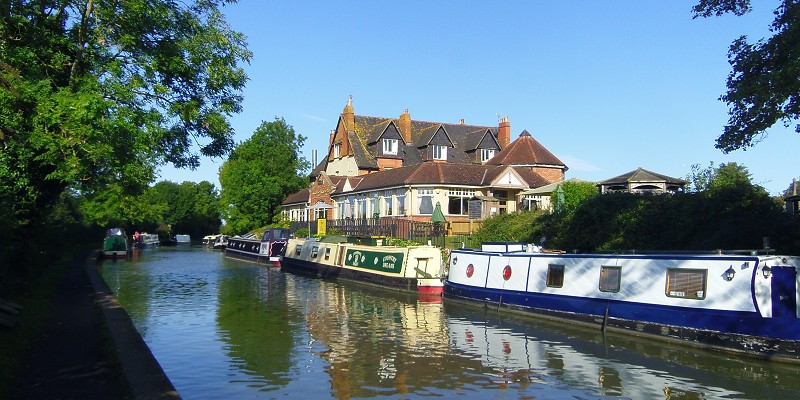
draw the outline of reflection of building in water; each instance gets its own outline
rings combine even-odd
[[[288,280],[287,292],[291,307],[301,310],[304,314],[307,328],[314,341],[323,343],[326,349],[318,355],[330,364],[328,371],[333,396],[340,399],[355,397],[371,397],[390,394],[414,393],[421,387],[436,387],[461,385],[458,381],[444,382],[440,376],[443,363],[461,363],[479,368],[478,362],[458,357],[448,357],[449,349],[441,302],[419,302],[416,295],[341,284],[320,280],[314,292],[305,292],[300,295],[292,288],[293,280]]]

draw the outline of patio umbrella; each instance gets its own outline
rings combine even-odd
[[[433,211],[431,218],[431,222],[435,223],[439,223],[447,221],[446,220],[443,214],[441,207],[440,202],[437,202]]]

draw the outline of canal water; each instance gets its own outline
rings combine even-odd
[[[286,273],[278,269],[226,258],[223,254],[200,246],[145,249],[127,261],[104,261],[100,266],[101,273],[122,304],[166,374],[184,399],[377,398],[409,399],[432,398],[487,399],[779,399],[800,397],[800,367],[762,361],[592,330],[500,312],[444,299],[439,301],[342,282],[332,282]]]

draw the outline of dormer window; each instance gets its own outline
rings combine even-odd
[[[334,144],[333,149],[333,157],[335,158],[339,158],[340,156],[340,154],[341,144],[337,143],[338,144]]]
[[[442,145],[433,145],[432,148],[432,158],[435,160],[446,160],[447,158],[447,147]]]
[[[495,153],[495,149],[480,149],[481,163],[485,162],[489,160],[494,157]]]
[[[383,154],[394,155],[398,154],[397,153],[398,147],[397,139],[382,139],[383,147]]]

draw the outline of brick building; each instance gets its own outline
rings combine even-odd
[[[335,128],[330,134],[327,152],[312,173],[309,187],[291,195],[282,203],[284,217],[291,221],[325,218],[331,219],[385,217],[404,217],[416,220],[429,220],[436,203],[440,203],[447,220],[469,219],[470,200],[484,202],[480,219],[493,214],[546,205],[541,203],[541,196],[526,195],[521,192],[563,181],[567,166],[524,130],[511,142],[511,128],[508,118],[503,118],[496,127],[468,125],[462,120],[457,124],[413,120],[407,109],[397,118],[355,115],[352,100],[348,100]],[[328,209],[310,207],[321,204],[332,206]]]

